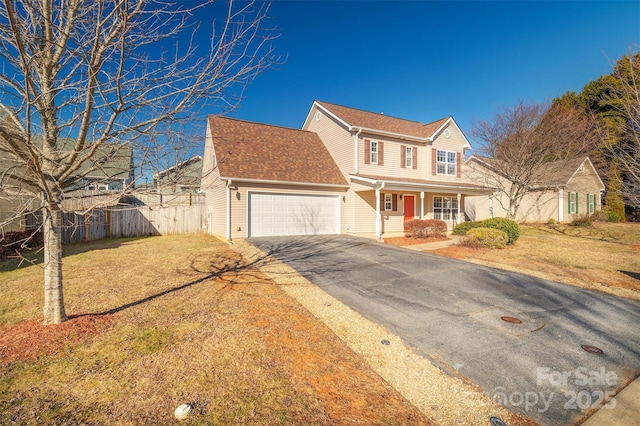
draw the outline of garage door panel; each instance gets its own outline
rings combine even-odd
[[[307,235],[312,234],[339,234],[339,197],[313,194],[288,194],[250,193],[248,214],[249,224],[249,236]]]

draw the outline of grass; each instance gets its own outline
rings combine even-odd
[[[38,347],[57,326],[39,326],[42,306],[42,269],[36,265],[0,272],[0,392],[0,424],[173,424],[173,410],[182,403],[193,403],[194,411],[183,424],[329,424],[346,422],[360,424],[428,424],[428,420],[380,378],[330,330],[220,241],[201,234],[97,242],[66,247],[64,260],[65,296],[68,315],[86,314],[65,323],[69,331],[54,349],[5,361],[1,356],[22,344]],[[91,322],[93,332],[84,334],[81,324]],[[31,329],[45,334],[29,334]]]
[[[499,267],[502,266],[566,283],[604,291],[640,300],[640,253],[640,223],[596,223],[590,227],[576,227],[562,224],[546,225],[521,225],[521,235],[515,245],[499,251],[484,249],[476,250],[460,248],[463,257],[480,263],[487,262]],[[447,250],[441,250],[441,254],[447,254]]]

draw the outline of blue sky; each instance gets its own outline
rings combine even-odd
[[[637,50],[640,43],[640,1],[439,1],[293,1],[275,0],[270,11],[270,23],[282,33],[275,43],[277,51],[287,58],[285,62],[259,76],[247,89],[242,104],[231,116],[248,120],[296,128],[300,128],[312,103],[316,99],[422,122],[431,122],[451,114],[474,144],[470,134],[473,121],[490,119],[496,109],[515,105],[520,100],[542,102],[548,101],[570,90],[578,92],[588,82],[611,72],[611,65],[631,48]]]

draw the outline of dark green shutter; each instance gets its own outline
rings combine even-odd
[[[567,208],[568,214],[571,214],[571,192],[568,192],[568,200],[567,204],[568,206]]]
[[[575,196],[575,213],[577,214],[579,213],[578,208],[578,194],[576,191]]]

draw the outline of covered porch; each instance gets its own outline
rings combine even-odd
[[[468,196],[487,195],[492,193],[492,189],[472,184],[436,182],[423,180],[403,179],[350,175],[351,182],[358,185],[353,190],[364,199],[371,200],[368,205],[373,217],[361,208],[355,210],[355,221],[371,219],[375,221],[374,231],[377,238],[393,233],[395,234],[405,232],[404,222],[411,219],[439,219],[445,221],[450,229],[457,224],[464,221],[464,198]]]

